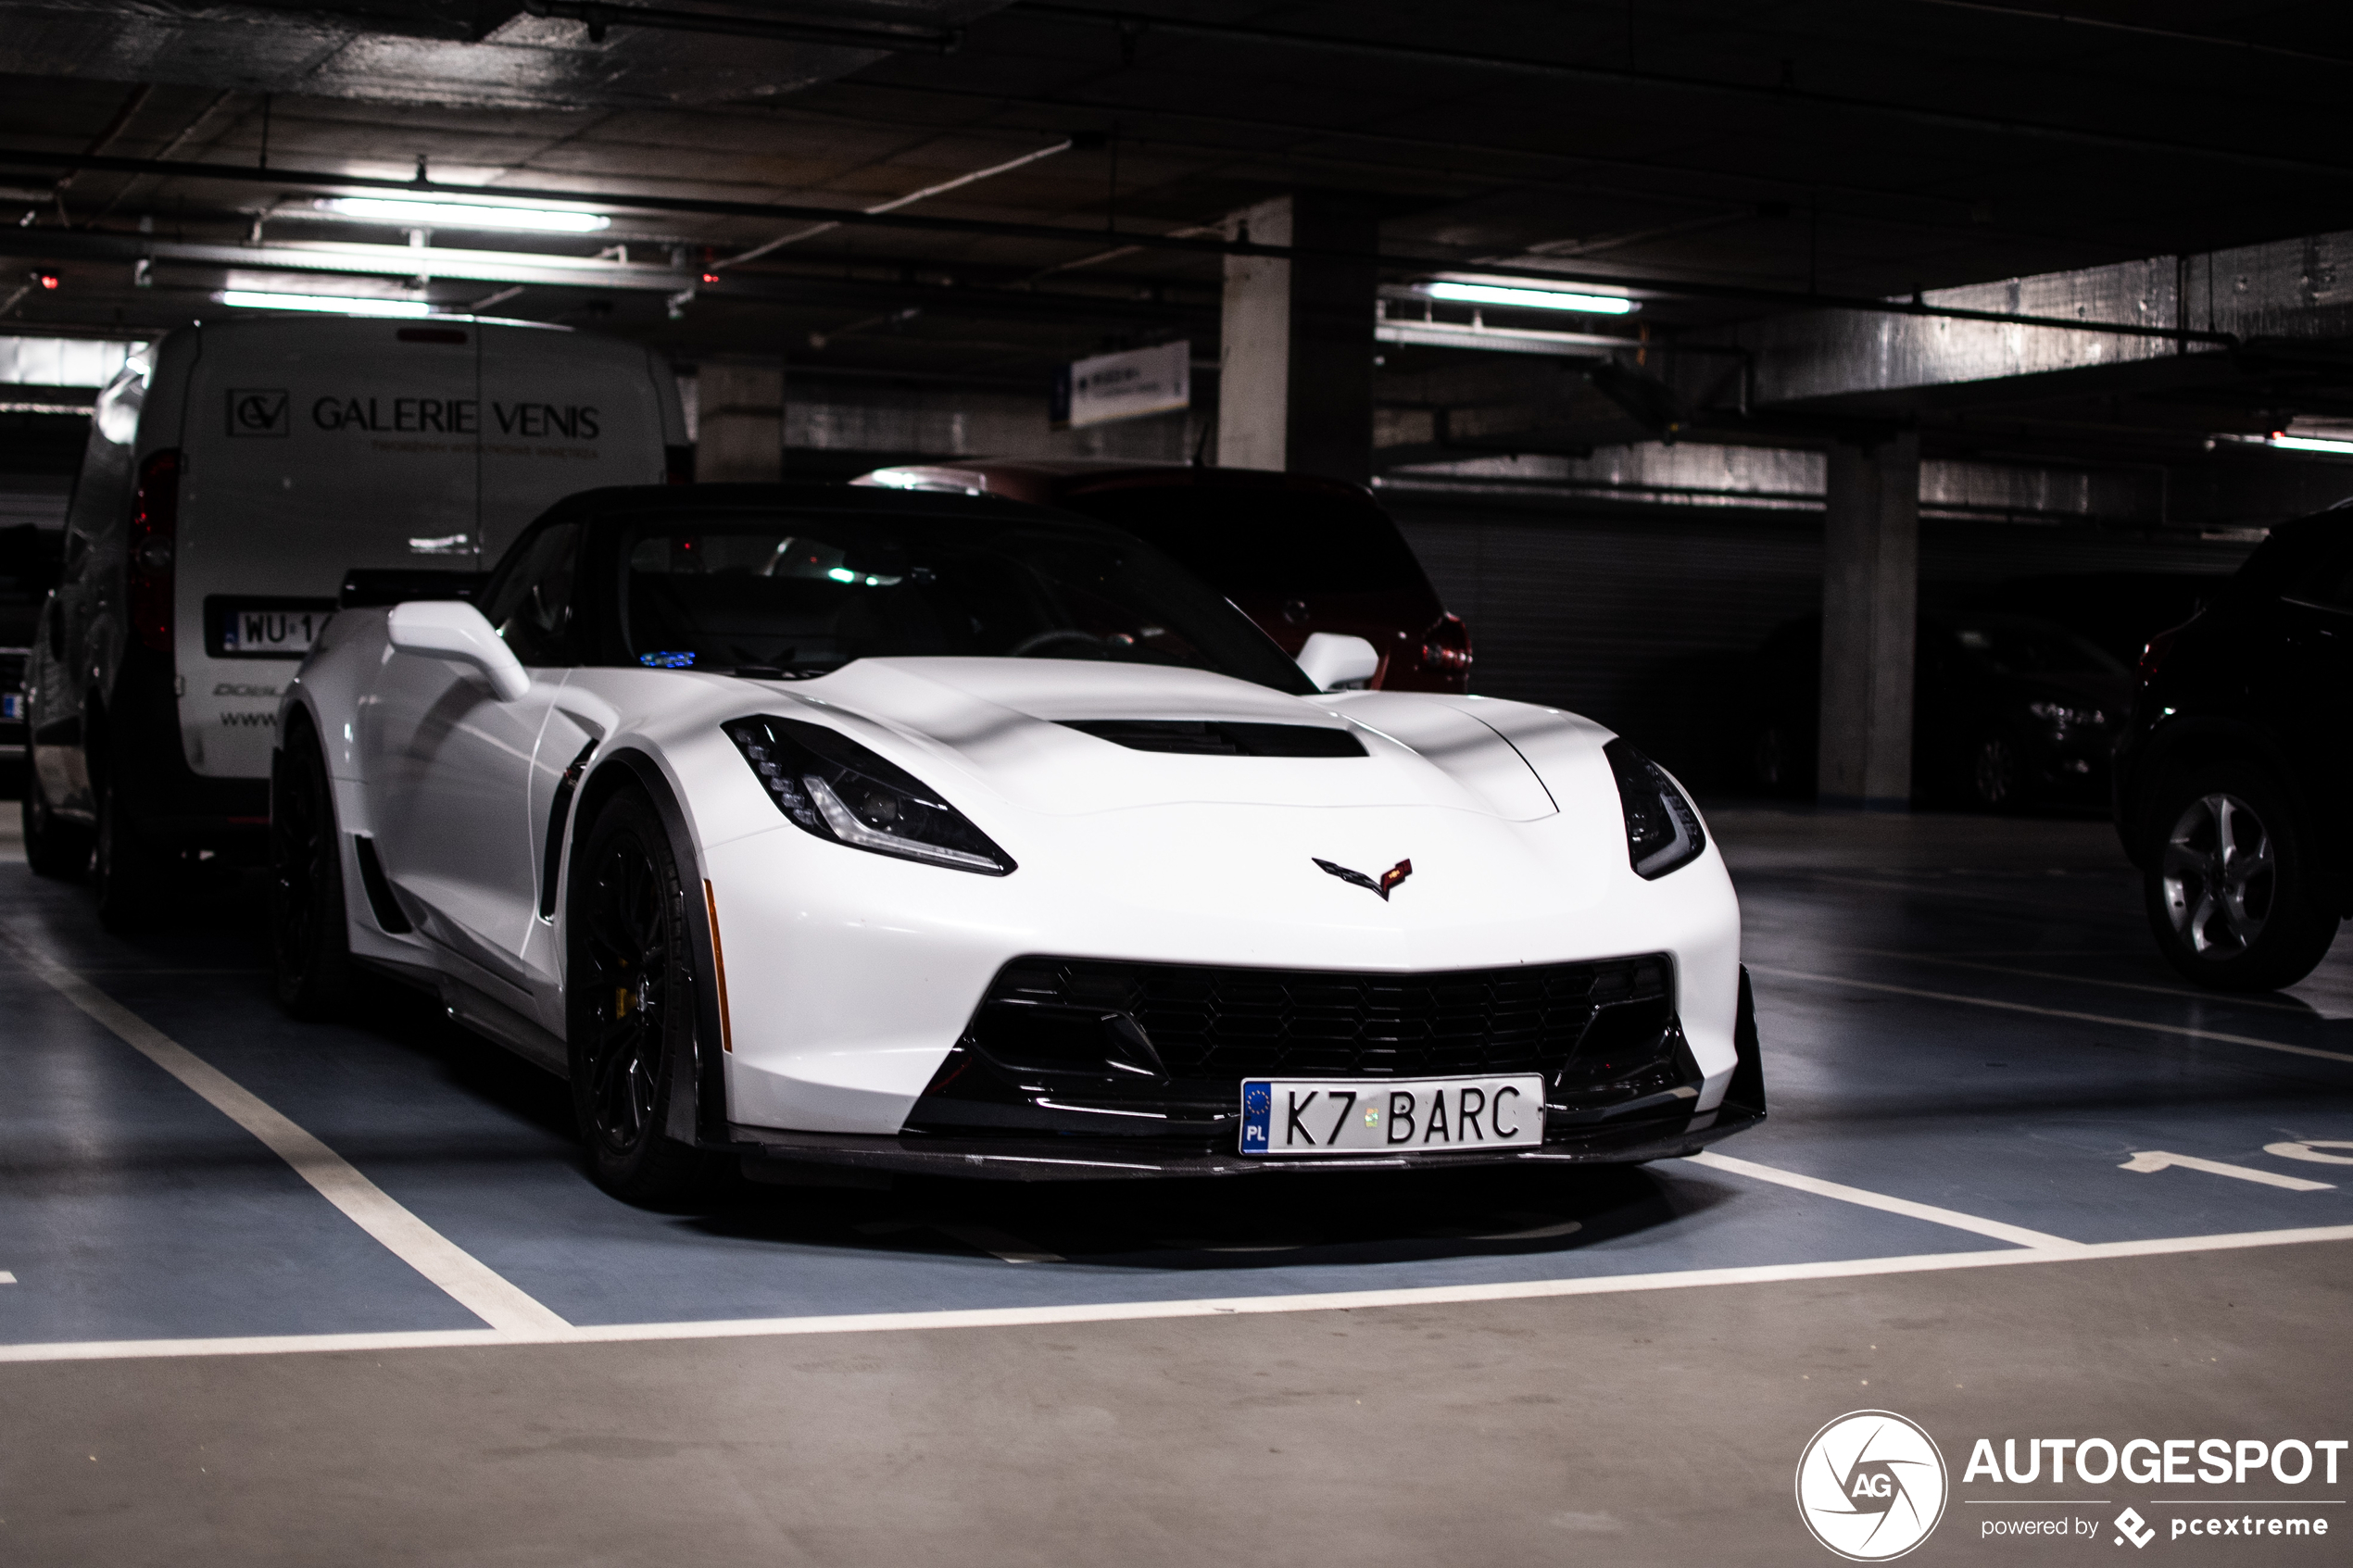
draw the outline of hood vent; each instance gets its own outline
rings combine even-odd
[[[1351,730],[1322,726],[1215,721],[1103,720],[1062,721],[1067,727],[1132,749],[1186,755],[1300,758],[1365,757],[1368,752]]]

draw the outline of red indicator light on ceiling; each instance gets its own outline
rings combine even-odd
[[[56,275],[41,274],[37,279],[42,289],[54,291],[59,287],[59,280]]]
[[[701,282],[706,284],[713,284],[720,281],[718,274],[707,272],[701,275]]]

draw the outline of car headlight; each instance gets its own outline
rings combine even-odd
[[[1615,776],[1623,809],[1631,869],[1645,879],[1658,878],[1695,859],[1705,848],[1705,837],[1696,811],[1665,771],[1623,739],[1609,742],[1604,748]]]
[[[2097,709],[2073,707],[2063,703],[2040,699],[2028,703],[2027,710],[2032,716],[2056,727],[2063,728],[2076,726],[2097,727],[2106,723],[2106,715]]]
[[[960,812],[912,775],[838,733],[810,722],[763,715],[731,721],[722,725],[786,817],[812,835],[852,847],[988,875],[1005,875],[1016,869],[1015,862]]]

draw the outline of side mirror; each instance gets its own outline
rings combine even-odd
[[[1379,669],[1379,655],[1369,642],[1357,636],[1318,633],[1309,635],[1296,661],[1315,685],[1326,691],[1364,688]]]
[[[394,607],[388,618],[388,638],[393,648],[402,653],[461,663],[483,674],[501,702],[516,702],[531,689],[531,677],[478,608],[459,600],[409,601]]]

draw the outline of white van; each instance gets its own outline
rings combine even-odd
[[[23,804],[28,860],[44,875],[78,876],[95,852],[101,916],[113,927],[135,922],[152,906],[170,862],[208,853],[246,864],[265,859],[277,697],[355,569],[451,573],[441,592],[462,593],[528,521],[562,495],[595,487],[690,480],[692,458],[672,369],[648,350],[557,329],[466,320],[262,319],[180,329],[165,337],[103,390],[68,514],[62,582],[42,610],[26,684],[31,754]],[[431,579],[406,596],[432,596]]]

